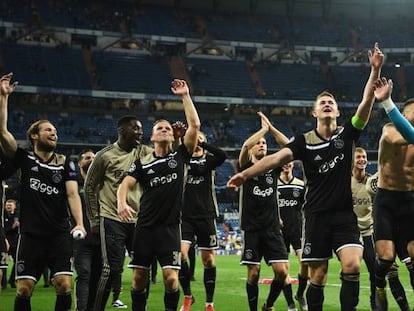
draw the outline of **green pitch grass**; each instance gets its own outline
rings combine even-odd
[[[217,256],[217,279],[215,297],[215,310],[222,311],[229,311],[248,310],[247,301],[245,290],[246,268],[239,265],[239,256]],[[340,311],[339,300],[339,290],[340,282],[339,277],[340,265],[336,258],[330,259],[328,282],[325,291],[324,311]],[[43,279],[37,285],[32,300],[32,311],[46,311],[54,309],[55,294],[53,288],[43,288]],[[192,284],[193,293],[196,299],[192,311],[203,311],[205,298],[203,282],[203,271],[200,258],[197,258],[195,280]],[[148,304],[148,311],[163,311],[163,301],[164,287],[161,280],[161,272],[158,268],[157,283],[151,286]],[[358,311],[369,311],[369,284],[368,275],[363,262],[362,267],[361,278],[360,301],[358,307]],[[9,287],[0,293],[0,311],[6,311],[13,310],[15,291]],[[127,310],[131,310],[131,300],[129,292],[131,281],[131,269],[125,268],[123,279],[123,291],[120,299],[129,306]],[[400,277],[407,294],[411,306],[413,306],[413,293],[409,281],[407,270],[403,264],[399,268]],[[270,285],[266,284],[259,284],[259,308],[266,299]],[[276,310],[287,310],[287,305],[282,293],[275,304]],[[298,269],[297,259],[292,256],[290,277],[296,277]],[[262,265],[261,278],[272,278],[272,271],[267,265]],[[390,292],[388,290],[389,310],[399,310]],[[297,284],[293,284],[293,292],[296,293]],[[108,306],[105,310],[116,310]],[[181,291],[181,302],[183,296]]]

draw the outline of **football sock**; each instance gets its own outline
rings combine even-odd
[[[146,290],[137,291],[133,289],[131,289],[132,309],[134,311],[145,311],[146,309],[146,303],[147,299]]]
[[[179,299],[180,293],[179,289],[176,289],[172,291],[166,291],[164,295],[164,299],[165,311],[176,311],[178,306]]]
[[[340,294],[341,310],[356,310],[359,301],[359,297],[360,273],[345,273],[341,272],[341,276],[342,284]]]
[[[324,300],[324,287],[325,286],[321,285],[314,284],[310,282],[307,289],[306,293],[306,297],[309,310],[318,311],[322,311],[322,308]]]
[[[209,303],[213,302],[213,298],[215,289],[216,275],[216,268],[214,265],[213,267],[205,268],[204,271],[204,284],[206,292],[206,302]]]

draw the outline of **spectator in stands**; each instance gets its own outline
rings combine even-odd
[[[55,310],[71,310],[71,264],[72,246],[69,233],[70,227],[67,215],[67,208],[68,204],[76,224],[72,230],[80,230],[86,235],[83,225],[81,203],[76,182],[77,174],[73,163],[63,155],[55,152],[57,144],[57,130],[48,120],[40,120],[33,123],[26,132],[33,148],[33,153],[18,147],[15,139],[7,128],[8,108],[8,97],[15,89],[17,82],[11,83],[13,73],[0,77],[0,140],[5,156],[11,158],[21,171],[20,185],[23,193],[20,203],[21,212],[20,217],[20,237],[17,255],[18,268],[16,269],[17,293],[14,306],[14,310],[22,311],[31,309],[30,298],[44,266],[50,267],[56,294]]]
[[[152,148],[141,144],[143,131],[141,122],[134,115],[127,115],[120,118],[117,124],[118,138],[116,142],[98,151],[88,170],[85,181],[84,188],[85,202],[87,210],[90,214],[91,228],[93,234],[99,233],[100,237],[103,267],[96,297],[95,306],[97,311],[104,310],[112,287],[120,288],[121,277],[126,249],[130,255],[132,248],[132,241],[136,218],[136,213],[126,224],[117,216],[117,205],[116,192],[121,181],[134,161],[152,153]],[[138,211],[140,193],[137,187],[130,194],[128,201],[135,211]],[[119,292],[113,296],[113,307],[124,307],[124,303],[119,298]]]
[[[340,297],[341,310],[355,310],[359,300],[359,287],[360,261],[362,257],[362,246],[360,242],[356,216],[353,212],[351,185],[350,170],[352,163],[354,145],[360,136],[369,119],[374,101],[374,94],[373,90],[374,82],[379,78],[384,59],[384,56],[376,42],[373,51],[368,52],[371,69],[370,75],[365,87],[363,97],[354,116],[343,126],[337,126],[337,120],[339,113],[338,105],[333,95],[327,92],[323,92],[317,96],[312,114],[317,120],[316,129],[300,135],[296,135],[293,140],[278,152],[262,159],[251,167],[232,177],[228,182],[228,186],[236,188],[248,180],[266,172],[273,168],[280,167],[295,159],[302,160],[308,188],[304,210],[306,219],[305,232],[305,242],[302,259],[309,264],[310,274],[310,281],[306,296],[309,310],[319,310],[323,309],[324,289],[328,268],[328,261],[332,256],[332,250],[336,253],[341,263],[341,279],[342,283]]]
[[[194,300],[191,290],[191,273],[188,261],[188,256],[191,245],[197,241],[198,248],[201,252],[201,256],[204,268],[204,284],[206,295],[206,300],[205,311],[214,311],[213,300],[216,278],[215,251],[218,247],[216,221],[215,221],[218,216],[218,211],[214,181],[216,168],[225,162],[226,154],[222,149],[207,143],[205,135],[201,132],[198,135],[197,145],[191,157],[187,176],[187,180],[184,192],[181,229],[182,233],[181,248],[181,269],[179,274],[180,282],[184,292],[184,297],[182,311],[189,311]]]
[[[135,211],[127,202],[127,196],[135,185],[139,182],[143,190],[138,218],[135,229],[132,259],[129,267],[133,268],[133,277],[131,293],[132,299],[132,310],[137,311],[146,311],[148,273],[153,257],[156,256],[162,268],[165,288],[164,300],[165,310],[177,310],[179,298],[178,272],[181,264],[180,246],[181,240],[180,224],[181,220],[182,198],[184,187],[185,170],[197,145],[198,133],[200,126],[199,118],[189,93],[189,89],[185,80],[173,80],[171,89],[173,93],[181,96],[187,121],[188,127],[182,143],[173,153],[173,129],[170,123],[163,119],[156,121],[152,130],[151,140],[154,144],[154,152],[134,162],[130,170],[129,175],[124,178],[118,190],[118,215],[122,221],[128,222],[135,217]]]
[[[246,288],[249,310],[256,311],[258,302],[258,284],[260,272],[260,263],[263,256],[268,265],[272,266],[274,277],[267,299],[261,310],[273,310],[273,305],[285,285],[287,273],[288,254],[281,234],[277,204],[277,182],[280,170],[270,170],[245,183],[240,193],[239,206],[241,217],[240,227],[244,232],[244,245],[241,263],[247,266],[247,279]],[[242,171],[252,166],[267,154],[267,144],[264,136],[269,131],[281,146],[285,145],[288,141],[287,137],[274,127],[263,113],[257,112],[261,119],[261,128],[247,139],[243,143],[238,160],[238,168]]]

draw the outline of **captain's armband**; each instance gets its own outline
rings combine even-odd
[[[368,122],[361,119],[356,115],[355,114],[352,118],[351,122],[354,127],[359,130],[363,130],[367,124]]]

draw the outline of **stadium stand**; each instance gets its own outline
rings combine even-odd
[[[170,81],[174,76],[170,69],[171,56],[179,56],[183,61],[196,102],[201,99],[200,112],[204,131],[209,141],[228,150],[232,158],[236,158],[240,145],[245,138],[260,126],[255,111],[264,110],[276,126],[289,136],[313,127],[308,115],[313,99],[322,90],[333,91],[340,103],[344,102],[341,121],[350,116],[361,97],[363,84],[369,73],[365,52],[377,39],[383,48],[396,54],[383,69],[383,75],[394,80],[394,98],[401,102],[414,93],[414,84],[408,77],[413,76],[414,20],[393,15],[388,18],[378,17],[373,20],[350,15],[306,16],[306,11],[296,12],[293,19],[283,12],[252,12],[246,9],[242,12],[198,7],[188,8],[179,5],[180,1],[156,5],[140,1],[98,1],[90,0],[25,2],[17,9],[12,0],[3,0],[0,5],[0,67],[2,72],[13,72],[22,85],[40,89],[16,96],[12,100],[11,127],[19,140],[25,140],[25,130],[31,121],[43,116],[58,125],[61,146],[66,152],[75,154],[85,146],[101,147],[115,139],[115,121],[122,114],[137,113],[143,123],[146,137],[156,117],[164,117],[174,120],[180,116],[169,89]],[[360,139],[360,145],[369,150],[369,173],[376,171],[375,159],[381,127],[387,120],[382,111],[375,109],[370,122]],[[220,213],[234,212],[236,198],[225,189],[226,180],[235,172],[230,160],[216,171]],[[90,53],[90,60],[94,67],[92,72],[82,53],[86,48]],[[278,148],[275,143],[268,141],[271,152]],[[234,218],[228,225],[238,228]],[[93,91],[98,89],[102,91],[98,97]],[[252,68],[258,80],[252,79]],[[264,91],[259,93],[258,82]]]

